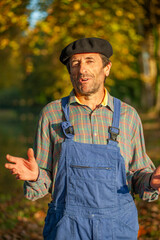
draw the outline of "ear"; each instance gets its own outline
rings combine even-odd
[[[110,61],[104,68],[104,72],[106,77],[110,76],[109,75],[112,64]]]

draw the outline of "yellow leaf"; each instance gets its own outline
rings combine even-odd
[[[36,48],[34,48],[33,51],[34,54],[38,56],[39,54],[40,56],[40,49]]]
[[[15,50],[17,50],[19,48],[19,44],[17,42],[13,41],[12,41],[8,44]]]
[[[75,11],[76,10],[79,10],[81,6],[80,3],[74,3],[73,7]]]
[[[123,11],[121,10],[117,10],[116,13],[116,15],[120,17],[121,16],[123,16]]]
[[[129,19],[134,20],[135,19],[135,15],[132,13],[128,13],[127,15]]]
[[[11,18],[14,16],[14,13],[10,11],[10,12],[7,13],[7,16]]]
[[[8,44],[9,43],[9,39],[2,39],[0,42],[0,48],[1,50],[5,48]]]

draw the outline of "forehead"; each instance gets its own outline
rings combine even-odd
[[[95,59],[101,59],[100,56],[100,54],[98,53],[77,53],[79,54],[74,54],[71,58],[71,60],[80,59],[94,58]]]

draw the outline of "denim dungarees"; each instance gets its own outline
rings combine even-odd
[[[66,121],[61,123],[62,128],[65,135],[65,140],[62,144],[61,153],[56,178],[54,196],[53,200],[49,205],[47,216],[45,220],[45,225],[43,235],[45,240],[115,240],[119,239],[124,240],[136,240],[138,232],[138,221],[137,210],[132,197],[129,192],[126,183],[125,163],[120,151],[116,137],[119,132],[119,124],[121,103],[119,99],[114,98],[114,109],[112,125],[109,129],[109,138],[105,145],[95,144],[81,143],[73,141],[73,128],[69,120],[69,104],[68,106],[69,97],[67,97],[62,99],[62,107]]]

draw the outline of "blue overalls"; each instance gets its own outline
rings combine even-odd
[[[80,143],[73,140],[74,132],[70,122],[69,121],[69,114],[68,97],[62,99],[62,107],[66,120],[66,121],[61,124],[65,136],[65,140],[62,144],[62,149],[57,171],[54,195],[53,201],[49,204],[49,208],[45,223],[43,234],[45,240],[114,240],[118,239],[127,240],[136,240],[138,232],[138,223],[137,210],[132,197],[129,192],[126,183],[125,161],[121,155],[116,138],[119,133],[119,124],[121,103],[119,99],[114,98],[114,109],[112,125],[109,129],[109,138],[105,145]]]

